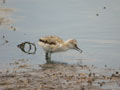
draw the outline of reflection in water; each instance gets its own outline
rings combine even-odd
[[[37,49],[36,50],[36,45],[34,43],[28,42],[24,42],[22,43],[16,46],[21,49],[21,51],[25,52],[23,53],[31,54],[35,54]],[[26,50],[26,45],[30,46],[28,48],[30,49]]]
[[[78,66],[82,66],[83,64],[83,59],[76,59],[78,60],[77,64]]]
[[[0,0],[0,4],[1,3],[5,4],[6,2],[6,0]]]
[[[5,3],[5,0],[3,0],[3,3]]]
[[[55,69],[60,66],[69,66],[69,64],[65,63],[64,63],[53,61],[55,63],[47,63],[38,65],[44,70],[49,69]]]

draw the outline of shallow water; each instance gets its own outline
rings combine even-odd
[[[77,51],[71,50],[66,52],[58,53],[52,55],[52,59],[55,61],[66,62],[72,64],[84,64],[93,65],[101,67],[105,66],[105,64],[109,67],[116,67],[118,68],[120,64],[120,30],[120,7],[119,5],[120,1],[118,0],[112,1],[114,0],[91,0],[93,1],[85,0],[59,0],[61,1],[53,0],[50,1],[46,0],[7,0],[5,4],[1,3],[1,7],[5,7],[14,9],[14,12],[13,12],[6,16],[10,18],[13,22],[7,26],[0,25],[0,45],[4,42],[3,35],[4,35],[6,40],[8,40],[8,43],[4,44],[5,45],[0,46],[0,64],[3,65],[15,60],[23,58],[24,59],[29,59],[31,64],[42,64],[46,62],[44,58],[44,51],[39,47],[37,43],[39,38],[43,36],[54,35],[58,36],[66,40],[70,38],[74,38],[78,40],[79,47],[83,50],[83,54],[79,54]],[[37,48],[37,51],[35,55],[30,55],[26,54],[20,50],[17,46],[19,44],[26,41],[27,41],[35,43]],[[15,27],[17,31],[14,31],[8,28],[12,26]],[[4,13],[5,15],[9,13]]]

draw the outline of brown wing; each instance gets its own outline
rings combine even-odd
[[[40,39],[39,41],[44,43],[52,45],[56,45],[60,43],[64,43],[64,41],[60,38],[56,36],[49,36],[41,38]]]

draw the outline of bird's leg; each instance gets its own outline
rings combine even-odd
[[[51,61],[51,52],[49,52],[48,55],[49,60]]]
[[[50,63],[51,61],[51,53],[50,52],[46,52],[46,59],[47,63]]]
[[[46,52],[46,58],[45,56],[47,63],[48,61],[48,52]]]

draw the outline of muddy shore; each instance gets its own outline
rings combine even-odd
[[[34,65],[30,65],[25,63],[27,62],[23,59],[21,59],[9,64],[9,65],[13,67],[11,69],[1,70],[0,71],[0,90],[119,90],[120,86],[120,72],[119,68],[118,70],[105,67],[103,68],[98,68],[94,66],[80,65],[76,65],[60,64],[52,64]]]

